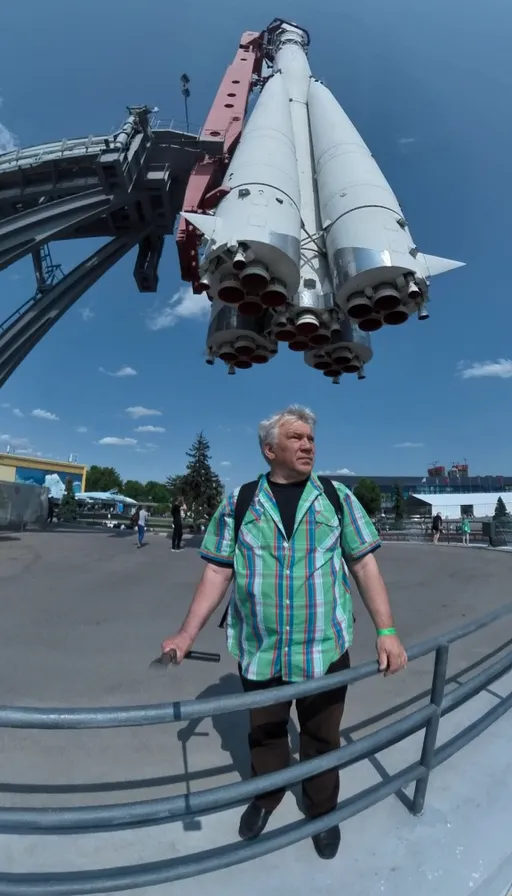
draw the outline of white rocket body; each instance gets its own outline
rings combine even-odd
[[[425,296],[429,275],[460,265],[447,259],[435,259],[436,264],[429,268],[428,257],[418,252],[397,199],[361,136],[329,90],[319,82],[311,79],[309,88],[308,103],[322,231],[325,238],[337,303],[345,308],[351,293],[388,284],[396,288],[407,307],[416,310],[408,300],[406,284],[396,278],[409,274],[417,276],[419,287]]]
[[[364,379],[363,366],[372,356],[369,334],[385,325],[403,324],[414,311],[421,320],[426,319],[429,277],[460,266],[459,262],[423,254],[417,249],[395,195],[363,139],[329,90],[312,76],[307,57],[307,36],[301,28],[284,22],[272,31],[271,48],[273,67],[248,120],[223,182],[226,192],[213,214],[182,213],[207,238],[201,262],[201,282],[214,302],[207,342],[210,362],[217,356],[230,366],[230,373],[272,359],[280,342],[304,354],[306,363],[338,382],[341,373],[356,373]]]
[[[308,107],[308,97],[311,72],[305,51],[304,32],[287,25],[277,36],[273,71],[281,73],[288,92],[292,126],[295,144],[300,192],[301,233],[300,285],[292,301],[293,316],[299,337],[302,333],[311,335],[322,323],[322,312],[331,309],[333,304],[332,285],[325,255],[325,246],[321,229],[315,182],[314,164],[310,137]],[[307,311],[316,311],[318,316],[310,315]]]
[[[251,265],[261,263],[268,272],[267,279],[278,278],[291,298],[299,286],[300,240],[300,192],[288,93],[281,75],[275,75],[265,85],[246,125],[222,185],[229,190],[213,215],[184,214],[186,218],[209,238],[203,261],[203,271],[209,274],[211,280],[210,295],[218,294],[222,278],[233,272],[236,281],[238,273],[231,263],[240,249],[240,275],[244,273],[244,261]],[[251,293],[253,280],[245,288],[241,277],[242,292]],[[256,294],[262,291],[257,284]]]

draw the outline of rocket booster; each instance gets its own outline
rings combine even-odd
[[[186,214],[186,219],[209,238],[204,259],[203,270],[208,292],[226,303],[240,305],[246,297],[254,303],[261,304],[261,309],[282,304],[294,295],[299,285],[301,215],[299,182],[288,94],[282,76],[276,75],[267,82],[249,119],[225,177],[222,187],[228,192],[217,208],[214,216]]]
[[[307,56],[307,36],[299,27],[281,21],[272,33],[265,58],[273,63],[223,179],[222,197],[213,214],[183,213],[186,219],[207,238],[200,265],[201,283],[213,302],[207,345],[210,363],[217,357],[228,365],[231,372],[271,360],[281,343],[304,355],[306,363],[338,383],[341,373],[354,373],[364,379],[363,366],[373,357],[369,334],[384,326],[404,323],[416,311],[420,320],[426,319],[430,277],[457,267],[462,263],[424,254],[416,247],[398,200],[358,131],[328,89],[312,76]]]
[[[310,79],[308,104],[322,232],[324,233],[337,304],[356,320],[378,321],[380,315],[383,323],[395,324],[403,322],[427,298],[427,282],[430,276],[460,266],[459,262],[428,256],[418,252],[397,199],[361,136],[329,90],[318,81]]]

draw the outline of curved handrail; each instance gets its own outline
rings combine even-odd
[[[416,782],[410,810],[417,815],[422,813],[430,772],[477,737],[512,708],[512,692],[503,698],[483,715],[436,748],[439,718],[460,706],[512,668],[512,649],[445,695],[449,645],[511,614],[512,607],[511,602],[465,625],[415,645],[408,651],[411,661],[434,651],[436,655],[430,702],[399,719],[330,753],[272,774],[183,795],[118,805],[39,809],[0,808],[0,832],[9,834],[40,833],[62,834],[138,827],[225,809],[277,787],[285,788],[328,769],[347,767],[397,743],[424,727],[425,731],[421,759],[367,789],[340,802],[334,811],[315,820],[301,821],[264,833],[257,841],[230,843],[203,852],[132,866],[75,872],[30,874],[0,873],[0,896],[82,896],[163,884],[227,868],[276,851],[319,833],[367,809],[412,783]],[[5,707],[0,710],[0,725],[27,728],[98,728],[150,724],[199,718],[282,701],[282,687],[263,692],[157,706],[108,708],[87,711]],[[363,664],[348,671],[317,680],[286,686],[289,697],[328,690],[341,684],[361,680],[377,673],[376,662]],[[490,655],[495,656],[511,646],[506,641]]]
[[[197,700],[178,701],[167,703],[128,707],[70,708],[41,708],[18,706],[0,706],[0,727],[23,728],[45,730],[133,727],[164,724],[195,719],[276,704],[283,699],[282,688],[278,687],[262,691]],[[287,698],[291,700],[327,691],[345,684],[352,684],[378,674],[378,667],[376,661],[368,661],[349,670],[320,678],[287,685]],[[512,613],[512,601],[460,627],[414,645],[408,649],[408,656],[411,661],[426,655],[443,645],[448,645],[468,636]]]

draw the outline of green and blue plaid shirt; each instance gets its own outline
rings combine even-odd
[[[255,496],[242,524],[236,546],[234,539],[235,507],[238,489],[227,496],[211,520],[200,550],[203,559],[234,566],[234,582],[227,622],[227,647],[238,660],[244,677],[255,680],[267,680],[279,676],[288,682],[322,676],[329,667],[352,643],[353,629],[352,605],[346,561],[359,559],[380,546],[378,534],[356,497],[342,483],[334,482],[344,510],[342,534],[336,512],[317,478],[311,475],[299,503],[293,536],[287,540],[276,502],[264,475],[260,480]]]

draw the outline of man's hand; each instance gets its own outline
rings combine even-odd
[[[193,645],[193,640],[186,632],[180,631],[179,633],[164,640],[161,646],[161,651],[162,655],[168,654],[172,651],[174,651],[176,656],[176,664],[180,664]]]
[[[384,677],[406,668],[407,664],[407,654],[398,636],[394,635],[383,635],[377,638],[376,646],[379,666],[379,671],[384,673]]]

